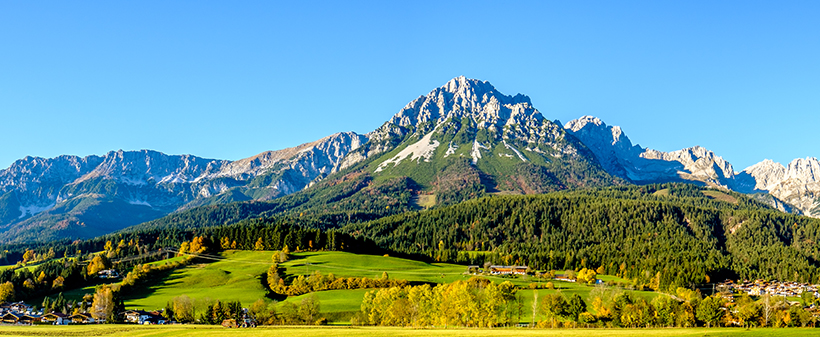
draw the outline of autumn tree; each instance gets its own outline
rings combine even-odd
[[[560,317],[566,314],[567,304],[566,300],[559,294],[548,294],[542,299],[541,306],[541,312],[543,312],[550,321],[551,327],[555,328],[555,324]]]
[[[111,321],[113,317],[115,307],[113,290],[110,285],[104,284],[105,285],[98,286],[93,296],[93,300],[91,314],[94,319],[98,321]]]
[[[257,299],[248,309],[248,313],[260,324],[271,324],[276,317],[275,307],[269,304],[262,299]]]
[[[193,300],[186,295],[183,295],[175,297],[171,300],[171,304],[173,309],[173,318],[177,321],[181,323],[189,323],[194,321],[194,307]]]
[[[87,273],[89,276],[93,275],[97,275],[98,271],[106,270],[111,268],[111,263],[105,255],[99,254],[94,256],[94,257],[87,267]]]
[[[707,328],[708,327],[719,324],[724,314],[722,307],[724,300],[719,294],[715,294],[715,295],[707,297],[700,301],[696,310],[696,315],[698,319],[706,323]]]
[[[32,250],[26,249],[26,250],[23,256],[23,263],[26,263],[34,260],[35,258],[35,252]]]
[[[14,284],[10,281],[8,281],[0,285],[0,302],[11,302],[15,300],[15,293]]]

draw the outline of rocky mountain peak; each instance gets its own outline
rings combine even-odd
[[[793,179],[805,182],[816,182],[820,181],[820,162],[817,158],[811,157],[805,158],[798,158],[789,163],[786,170],[785,179]]]
[[[707,149],[700,146],[696,146],[676,151],[666,152],[650,149],[645,149],[633,144],[619,126],[609,126],[600,119],[592,116],[584,116],[578,119],[566,123],[565,129],[579,139],[594,152],[602,166],[611,174],[625,178],[637,183],[662,181],[689,180],[701,181],[710,184],[725,186],[733,184],[734,172],[732,165]]]
[[[635,165],[630,163],[644,151],[637,145],[633,146],[631,142],[619,126],[609,126],[599,118],[592,116],[586,115],[565,124],[564,128],[576,137],[580,139],[595,155],[599,162],[606,171],[617,176],[627,178],[636,175],[629,172],[629,168]]]
[[[543,119],[540,113],[532,107],[529,97],[520,94],[513,96],[504,95],[497,91],[489,82],[472,79],[461,76],[449,81],[443,86],[433,90],[428,94],[410,102],[387,123],[404,127],[412,127],[435,121],[440,121],[449,118],[471,118],[483,127],[507,125],[524,123],[527,119]]]

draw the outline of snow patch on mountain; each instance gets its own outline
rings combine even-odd
[[[429,162],[433,154],[433,153],[440,144],[439,140],[432,140],[432,137],[435,132],[435,130],[422,137],[419,141],[408,146],[391,158],[386,160],[379,164],[375,171],[376,172],[380,172],[385,169],[388,165],[393,164],[394,167],[398,165],[401,161],[410,156],[411,161],[415,160],[419,163],[422,159],[426,162]]]
[[[445,158],[449,156],[450,155],[455,154],[456,149],[457,151],[458,146],[454,146],[452,141],[450,141],[448,145],[448,148],[444,156]]]
[[[54,207],[57,204],[53,203],[45,206],[29,205],[31,206],[19,206],[19,210],[21,214],[18,219],[22,219],[28,216],[33,216],[41,212],[46,211]]]
[[[472,162],[474,165],[477,164],[478,160],[482,158],[481,154],[480,149],[489,149],[489,148],[479,143],[476,138],[476,140],[474,140],[471,152]]]
[[[129,200],[128,203],[134,205],[141,205],[151,207],[153,207],[150,203],[144,200]]]
[[[521,160],[525,162],[528,161],[518,150],[511,146],[505,141],[507,140],[503,140],[502,142],[504,146],[508,149],[513,151],[519,158]]]

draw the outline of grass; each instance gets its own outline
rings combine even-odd
[[[657,191],[653,193],[653,195],[658,196],[668,196],[670,195],[670,191],[667,187],[666,189],[662,189]]]
[[[816,336],[820,331],[808,328],[771,329],[711,328],[631,329],[547,329],[539,330],[520,328],[473,329],[426,329],[375,327],[262,327],[250,329],[228,329],[216,326],[181,325],[163,326],[108,325],[82,325],[78,326],[4,326],[0,334],[6,336],[180,336],[246,336],[250,337],[277,336],[295,336],[325,337],[348,336],[354,337],[403,336],[409,337],[418,336],[455,336],[459,337],[486,336],[504,337],[509,336],[559,336],[576,337],[665,336],[693,337],[698,336],[716,337],[721,336],[746,336],[750,337],[763,336],[782,336],[786,337],[809,336]]]
[[[43,261],[39,261],[35,263],[30,263],[23,266],[21,268],[17,269],[17,272],[24,270],[27,270],[32,272],[38,267],[43,264],[47,262],[54,261],[61,261],[65,258],[53,258],[55,259],[51,259]],[[13,265],[4,265],[0,266],[0,270],[17,267],[17,263]]]
[[[246,307],[258,299],[265,299],[269,295],[262,283],[262,278],[271,264],[272,251],[227,251],[220,254],[224,260],[203,264],[196,264],[170,271],[152,286],[132,291],[125,295],[125,304],[128,309],[140,309],[151,310],[164,307],[168,301],[177,296],[186,295],[195,300],[210,298],[226,301],[238,300]],[[291,260],[281,264],[287,275],[307,275],[318,271],[324,274],[332,273],[337,277],[365,277],[377,279],[386,271],[392,279],[404,279],[416,284],[423,283],[439,284],[469,279],[472,275],[465,274],[466,266],[444,263],[432,263],[387,256],[353,254],[345,252],[304,252],[291,255]],[[372,289],[322,291],[312,294],[319,300],[322,312],[332,321],[339,323],[347,322],[354,313],[359,311],[364,294]],[[577,294],[587,301],[592,286],[552,280],[557,290],[540,289],[536,291],[540,297],[558,291],[567,296]],[[522,277],[481,276],[498,283],[509,281],[524,289],[532,283],[545,283],[549,280]],[[529,322],[534,290],[522,289],[520,293],[523,301],[521,321]],[[70,299],[80,299],[85,293],[93,293],[94,286],[64,291],[64,296]],[[650,300],[662,294],[653,292],[624,290],[630,293]],[[307,295],[284,298],[284,301],[298,303]],[[602,280],[624,282],[626,281],[613,276],[601,275]],[[153,263],[162,264],[178,258],[173,258]]]
[[[341,252],[307,252],[293,254],[293,259],[280,265],[286,268],[286,273],[292,275],[308,275],[318,271],[324,274],[332,273],[338,277],[357,277],[380,278],[383,272],[387,272],[390,278],[399,279],[405,279],[412,282],[447,283],[459,280],[466,280],[467,276],[462,274],[466,271],[466,266],[443,263],[432,263],[379,255],[364,255]]]
[[[730,203],[737,204],[737,200],[735,197],[720,191],[716,190],[703,190],[702,193],[708,197],[714,199]]]
[[[415,197],[414,196],[414,201],[417,206],[423,208],[429,208],[435,206],[436,202],[436,195],[434,194],[422,194]]]
[[[271,262],[270,257],[274,252],[256,251],[228,251],[221,254],[226,260],[211,263],[190,265],[171,272],[154,286],[127,294],[125,304],[129,308],[155,309],[164,307],[169,300],[177,296],[186,295],[194,299],[201,299],[208,298],[229,301],[240,301],[244,306],[248,306],[258,299],[265,298],[267,291],[263,287],[260,276],[266,272]],[[163,263],[168,260],[158,261]]]
[[[443,263],[430,263],[387,256],[361,255],[343,252],[307,252],[292,254],[293,259],[283,264],[288,275],[306,275],[319,271],[324,274],[332,273],[337,277],[357,277],[380,278],[383,272],[387,272],[390,278],[407,280],[411,282],[436,283],[449,283],[459,280],[466,280],[473,276],[465,274],[466,266]],[[336,290],[316,293],[323,313],[328,314],[332,320],[345,321],[354,313],[360,310],[361,302],[366,290]],[[557,290],[540,289],[536,291],[540,297],[551,293],[560,292],[566,296],[577,294],[586,301],[593,286],[552,280]],[[545,283],[550,280],[521,277],[511,278],[496,276],[481,276],[498,283],[509,281],[520,287],[526,287],[531,283]],[[524,312],[521,317],[521,322],[529,322],[531,314],[531,306],[534,295],[533,290],[523,289],[519,291],[522,298]],[[646,299],[650,301],[658,296],[666,296],[655,292],[626,290],[624,291]],[[602,275],[601,279],[606,281],[629,282],[614,276]],[[301,297],[287,298],[287,301],[301,301]]]

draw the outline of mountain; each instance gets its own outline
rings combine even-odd
[[[587,146],[610,174],[620,177],[637,184],[643,184],[661,182],[695,182],[718,188],[727,189],[749,194],[757,194],[758,199],[767,203],[782,211],[820,217],[820,162],[817,158],[795,159],[787,167],[767,159],[740,172],[735,172],[731,164],[711,151],[698,146],[670,152],[665,152],[633,145],[620,127],[607,125],[598,118],[589,115],[566,123],[565,128]]]
[[[820,165],[816,158],[797,159],[785,167],[767,160],[738,173],[725,159],[700,146],[665,153],[633,144],[619,126],[609,126],[597,118],[588,115],[563,125],[545,118],[524,94],[504,95],[488,82],[461,76],[411,101],[377,129],[365,134],[343,132],[291,148],[264,152],[252,157],[234,161],[201,158],[190,155],[168,155],[151,150],[110,152],[102,156],[62,156],[50,159],[27,157],[0,171],[0,242],[44,241],[59,238],[83,238],[116,231],[145,221],[156,227],[176,223],[188,226],[220,224],[263,215],[311,216],[318,227],[332,227],[410,210],[452,204],[490,194],[531,194],[590,187],[671,182],[693,182],[715,188],[753,194],[755,198],[784,211],[820,216],[817,194],[820,190],[817,175]]]
[[[367,141],[355,148],[332,170],[333,174],[299,192],[271,201],[265,205],[229,204],[206,209],[197,208],[173,214],[129,229],[136,230],[147,228],[214,226],[247,218],[268,216],[291,217],[293,221],[319,228],[330,228],[432,206],[452,204],[491,193],[504,194],[533,194],[578,187],[605,186],[624,183],[622,179],[614,178],[603,170],[589,149],[557,123],[544,118],[532,105],[530,99],[523,95],[508,96],[499,92],[488,82],[459,77],[412,101],[377,129],[363,136]]]
[[[272,200],[301,191],[341,171],[348,172],[315,189],[331,188],[351,173],[363,183],[327,201],[331,203],[359,201],[370,204],[384,204],[375,191],[389,191],[397,199],[388,204],[401,209],[454,203],[489,193],[540,193],[575,187],[602,186],[623,182],[606,173],[586,146],[556,123],[544,118],[525,95],[508,96],[497,91],[489,82],[458,77],[409,103],[379,128],[364,135],[348,132],[335,134],[317,141],[282,150],[265,152],[239,161],[206,159],[188,155],[176,156],[148,150],[110,152],[104,156],[41,158],[24,158],[0,173],[0,242],[23,242],[68,237],[87,237],[109,232],[177,212],[204,206],[237,202]],[[306,210],[321,206],[308,202],[305,196],[323,194],[315,190],[274,205],[251,207],[254,211],[235,213],[247,216],[255,212],[284,210],[300,206]],[[367,212],[363,217],[381,216],[383,212]],[[418,195],[410,206],[406,193]],[[329,210],[350,208],[324,205]]]
[[[765,160],[749,167],[738,174],[738,180],[745,182],[738,190],[746,193],[763,192],[772,196],[785,203],[781,209],[786,210],[793,208],[803,214],[815,217],[820,217],[820,162],[817,158],[793,159],[787,166],[769,160]]]
[[[499,92],[488,82],[462,77],[453,78],[443,86],[410,102],[382,126],[367,135],[369,142],[349,154],[342,162],[342,169],[371,159],[366,171],[377,176],[407,176],[445,201],[459,201],[465,198],[452,195],[468,190],[478,194],[486,192],[538,193],[576,187],[607,185],[621,181],[606,174],[588,148],[556,123],[545,118],[533,107],[529,97],[520,94],[510,97]]]
[[[110,152],[103,156],[62,156],[50,159],[29,157],[19,160],[0,173],[0,241],[17,242],[52,239],[63,237],[89,237],[107,233],[166,215],[176,211],[204,205],[250,200],[269,200],[301,190],[330,173],[339,166],[341,159],[351,150],[361,145],[367,139],[352,132],[335,134],[313,142],[282,150],[265,152],[253,157],[235,161],[205,159],[189,155],[168,155],[151,150]]]

